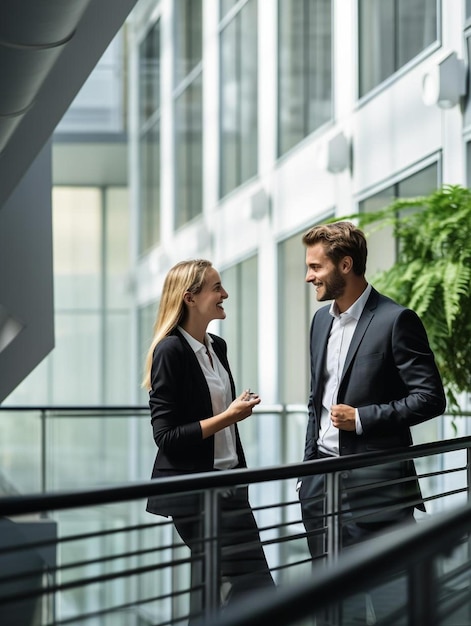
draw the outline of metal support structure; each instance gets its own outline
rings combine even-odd
[[[219,536],[220,522],[219,490],[205,490],[204,495],[204,592],[204,605],[206,615],[210,615],[216,612],[220,604],[220,595],[219,591],[220,583],[220,555],[221,549]]]
[[[438,626],[436,582],[435,563],[433,558],[417,561],[410,569],[408,581],[409,585],[408,604],[408,626],[415,626],[422,624],[429,626]]]

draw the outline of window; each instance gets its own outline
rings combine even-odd
[[[466,14],[466,19],[467,19],[471,18],[471,0],[466,0],[466,10],[465,8]]]
[[[238,394],[247,388],[258,391],[258,298],[258,257],[254,256],[228,269],[221,272],[222,283],[229,296],[224,305],[227,315],[226,319],[220,323],[220,333],[228,343],[228,358]],[[238,424],[242,435],[247,459],[253,462],[259,455],[256,449],[257,443],[257,420],[244,420]]]
[[[175,228],[180,227],[202,212],[202,145],[203,139],[202,124],[202,0],[178,0],[175,4],[175,89],[174,96],[175,132]]]
[[[305,248],[302,242],[303,233],[299,233],[279,243],[278,258],[280,283],[279,296],[279,352],[280,402],[290,404],[300,404],[307,406],[309,394],[309,329],[311,320],[316,308],[315,290],[305,282],[306,269],[305,260]]]
[[[278,5],[279,16],[278,53],[278,155],[283,154],[332,117],[332,4],[330,0],[279,0]]]
[[[437,4],[435,0],[359,0],[359,96],[363,96],[390,76],[435,41],[438,35],[437,16]]]
[[[471,98],[467,97],[465,100],[464,119],[464,126],[467,127],[471,126]],[[466,50],[468,67],[471,60],[471,33],[468,31],[466,34]]]
[[[257,174],[258,166],[258,141],[257,137],[258,127],[257,104],[257,0],[249,0],[222,29],[220,37],[220,175],[220,197],[224,196],[241,184]]]
[[[359,206],[360,212],[373,212],[386,207],[396,199],[427,195],[437,188],[438,180],[438,168],[436,163],[427,167],[378,193],[362,201]],[[391,227],[385,227],[376,232],[368,234],[368,252],[367,275],[371,279],[376,273],[386,270],[394,263],[396,256],[396,244]],[[364,232],[369,233],[366,227]]]
[[[139,53],[139,124],[140,128],[139,165],[139,214],[140,218],[139,235],[139,253],[145,253],[160,241],[160,20],[151,27],[140,46]]]

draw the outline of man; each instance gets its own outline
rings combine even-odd
[[[422,323],[416,314],[377,292],[365,279],[367,248],[364,233],[349,222],[340,222],[315,226],[304,235],[303,242],[306,248],[307,281],[316,289],[318,301],[334,301],[316,312],[312,320],[310,336],[311,386],[304,461],[374,451],[385,451],[411,445],[412,441],[410,427],[442,414],[445,409],[445,396],[440,376]],[[342,520],[341,541],[343,546],[353,544],[400,521],[412,521],[415,506],[424,509],[414,465],[410,462],[389,463],[353,470],[343,479]],[[312,557],[320,556],[323,550],[323,494],[325,490],[325,475],[303,477],[299,493],[304,524]],[[383,481],[395,481],[386,486]]]

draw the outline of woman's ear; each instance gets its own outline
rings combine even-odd
[[[191,292],[187,291],[188,292],[185,292],[183,299],[186,305],[190,306],[194,301],[193,295]]]

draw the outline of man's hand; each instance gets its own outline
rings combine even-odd
[[[355,418],[355,408],[344,404],[339,404],[335,405],[332,405],[330,413],[332,424],[337,428],[341,430],[351,431],[355,431],[356,427]]]

